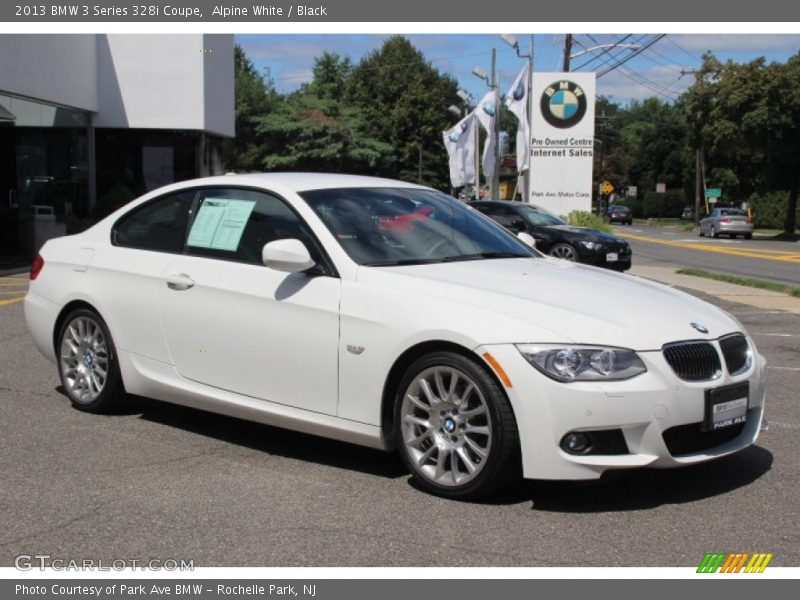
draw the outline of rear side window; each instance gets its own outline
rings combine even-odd
[[[112,234],[113,243],[118,246],[171,253],[182,253],[187,226],[195,192],[181,192],[164,196],[134,209],[117,221]]]

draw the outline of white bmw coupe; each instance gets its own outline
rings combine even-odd
[[[609,470],[694,464],[742,450],[756,441],[763,415],[765,362],[739,323],[724,311],[689,295],[643,279],[543,256],[473,209],[433,189],[397,181],[365,177],[296,173],[222,176],[178,183],[146,194],[80,234],[48,241],[33,263],[24,314],[37,348],[57,365],[63,388],[76,408],[96,413],[114,408],[129,393],[387,450],[397,449],[414,477],[430,492],[455,498],[475,498],[517,478],[592,480]]]

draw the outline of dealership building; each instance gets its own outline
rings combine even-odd
[[[90,34],[86,35],[0,35],[0,214],[0,269],[25,262],[44,237],[76,229],[138,195],[168,183],[222,172],[221,147],[223,140],[234,136],[234,64],[232,35],[181,34],[177,35]]]

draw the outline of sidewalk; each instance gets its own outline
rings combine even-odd
[[[634,266],[627,273],[670,285],[698,291],[727,300],[768,310],[781,310],[800,315],[800,298],[793,297],[782,293],[743,286],[687,275],[676,274],[676,268],[647,266]]]

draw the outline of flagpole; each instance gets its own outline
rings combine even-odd
[[[499,151],[499,129],[500,113],[498,87],[498,79],[496,67],[496,49],[492,47],[491,70],[491,86],[494,91],[495,114],[493,119],[494,129],[491,134],[494,138],[494,161],[495,165],[490,188],[491,200],[499,200],[499,172],[500,168]]]
[[[527,96],[527,110],[528,130],[526,143],[528,155],[527,158],[527,168],[525,172],[523,189],[524,195],[522,201],[526,203],[530,203],[531,185],[531,167],[530,144],[532,136],[532,131],[531,131],[533,111],[532,84],[534,61],[534,35],[531,33],[529,43],[528,67]]]

